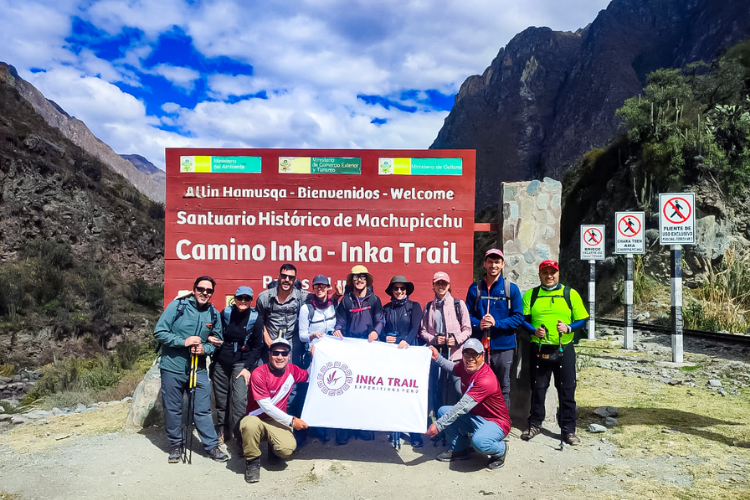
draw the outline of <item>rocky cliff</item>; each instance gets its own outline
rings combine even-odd
[[[5,73],[13,80],[13,85],[22,97],[30,103],[38,114],[42,116],[48,124],[60,130],[64,136],[87,152],[101,161],[113,171],[119,174],[152,200],[164,203],[165,197],[166,176],[164,172],[154,167],[155,171],[150,169],[142,170],[132,162],[114,152],[112,148],[94,136],[85,123],[69,115],[57,104],[49,100],[30,83],[20,78],[13,67],[0,62],[0,65],[6,67]]]
[[[627,98],[639,94],[650,71],[663,67],[680,67],[697,60],[711,60],[722,50],[750,36],[750,10],[743,0],[713,2],[709,0],[613,0],[588,27],[574,33],[553,31],[548,28],[529,28],[516,36],[503,48],[481,76],[472,76],[465,81],[456,97],[456,103],[431,147],[439,149],[464,148],[477,149],[477,210],[499,203],[500,182],[536,179],[547,176],[560,180],[563,174],[578,157],[591,148],[604,146],[618,134],[619,122],[614,113]]]
[[[113,172],[46,122],[18,91],[19,80],[6,65],[0,64],[0,361],[15,360],[21,364],[39,362],[61,350],[80,350],[81,346],[66,340],[85,337],[93,347],[104,348],[133,329],[145,331],[160,303],[143,295],[152,286],[160,288],[163,277],[164,222],[161,207],[146,198],[120,175]]]

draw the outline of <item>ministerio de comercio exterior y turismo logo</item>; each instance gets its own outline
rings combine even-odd
[[[341,395],[350,388],[353,381],[352,370],[345,364],[338,361],[326,363],[321,369],[317,375],[317,384],[323,393],[332,396],[337,396]]]

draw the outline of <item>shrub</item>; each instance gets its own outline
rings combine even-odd
[[[152,203],[149,208],[148,214],[152,219],[157,220],[163,220],[165,217],[165,209],[164,204],[160,203]]]
[[[131,301],[137,304],[145,306],[153,310],[160,310],[163,298],[163,284],[161,283],[150,285],[144,280],[137,278],[128,284],[129,293],[129,297]]]

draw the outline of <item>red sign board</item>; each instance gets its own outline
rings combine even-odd
[[[180,290],[190,290],[195,277],[208,274],[218,282],[213,302],[220,307],[241,283],[252,287],[258,295],[277,274],[282,263],[293,262],[306,289],[316,274],[324,274],[334,282],[343,281],[354,265],[363,263],[374,277],[374,291],[385,303],[389,298],[384,291],[393,275],[403,275],[416,286],[413,299],[423,304],[432,298],[431,277],[438,270],[450,273],[454,294],[462,298],[472,282],[475,152],[466,150],[293,150],[271,149],[166,149],[167,192],[166,201],[165,300],[172,300]]]

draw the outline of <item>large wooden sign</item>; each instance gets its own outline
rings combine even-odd
[[[431,277],[438,269],[450,273],[454,295],[463,298],[472,280],[474,209],[475,152],[466,150],[294,150],[272,149],[166,149],[167,190],[166,205],[165,300],[172,300],[180,290],[190,290],[195,277],[206,274],[218,281],[213,301],[218,307],[241,284],[253,286],[256,296],[278,275],[281,264],[291,261],[298,269],[298,276],[308,290],[314,274],[324,274],[334,282],[343,281],[353,265],[364,264],[374,277],[374,291],[385,303],[389,298],[384,292],[392,275],[404,275],[416,285],[413,298],[423,304],[432,298]]]

